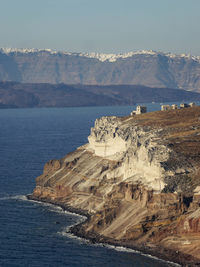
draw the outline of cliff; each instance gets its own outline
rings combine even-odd
[[[126,117],[104,117],[97,119],[86,144],[59,160],[52,160],[45,164],[43,174],[36,179],[37,184],[31,198],[56,203],[68,208],[87,213],[89,216],[85,223],[76,226],[71,230],[80,236],[85,236],[97,241],[102,241],[120,244],[140,249],[163,258],[172,260],[188,266],[197,266],[200,262],[200,137],[200,107],[192,107],[179,110],[161,111]]]
[[[150,51],[141,51],[124,54],[114,55],[116,54],[75,53],[59,52],[46,49],[42,50],[32,49],[0,49],[0,80],[7,81],[15,81],[25,83],[53,83],[78,84],[107,85],[111,84],[116,85],[122,84],[137,85],[141,85],[149,87],[166,88],[177,88],[194,91],[200,91],[200,56],[176,55],[165,53]]]

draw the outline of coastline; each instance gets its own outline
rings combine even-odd
[[[108,244],[115,246],[121,246],[154,256],[160,259],[177,263],[187,267],[200,266],[200,184],[199,180],[200,170],[199,166],[200,158],[200,126],[199,122],[200,106],[185,109],[151,112],[135,117],[131,116],[124,117],[106,116],[96,119],[95,123],[88,138],[88,142],[62,158],[51,160],[46,163],[42,174],[36,178],[36,186],[31,196],[33,199],[58,205],[64,209],[88,217],[85,221],[71,227],[69,231],[80,238],[85,238],[94,243]]]
[[[121,240],[117,240],[106,237],[94,232],[88,232],[86,233],[83,229],[82,225],[87,222],[90,218],[90,214],[83,210],[74,208],[68,205],[61,203],[57,201],[53,201],[49,199],[41,199],[34,196],[30,194],[26,196],[28,200],[31,200],[40,202],[47,203],[61,207],[65,211],[67,211],[87,218],[85,220],[69,227],[69,231],[68,232],[78,237],[89,240],[91,243],[95,244],[110,245],[108,246],[121,247],[133,250],[133,253],[138,253],[144,256],[152,257],[158,260],[164,261],[172,266],[180,266],[191,267],[200,266],[199,260],[189,255],[184,254],[179,252],[180,251],[175,251],[159,247],[153,246],[148,246],[141,245],[143,246],[136,245],[131,242]]]

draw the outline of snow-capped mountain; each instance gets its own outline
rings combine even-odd
[[[90,53],[76,53],[61,51],[57,51],[49,49],[30,49],[0,48],[0,80],[9,81],[16,81],[34,83],[57,83],[80,84],[97,84],[101,85],[116,84],[138,84],[153,87],[162,87],[181,88],[194,91],[200,91],[200,56],[195,56],[183,54],[179,55],[145,50],[118,54]]]

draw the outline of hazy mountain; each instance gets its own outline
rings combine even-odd
[[[125,54],[103,54],[93,53],[89,54],[77,53],[58,52],[50,50],[22,49],[0,49],[0,80],[5,81],[16,81],[26,83],[47,83],[86,84],[106,85],[111,84],[116,85],[120,84],[143,85],[151,87],[158,87],[179,88],[194,91],[200,91],[200,57],[187,55],[178,55],[159,53],[152,51],[147,51],[133,52]]]
[[[142,103],[156,101],[154,102],[183,101],[200,101],[200,93],[190,92],[178,89],[160,88],[150,88],[142,86],[130,85],[111,85],[107,86],[89,85],[80,85],[52,84],[37,83],[35,84],[23,84],[16,82],[0,82],[0,108],[17,107],[62,107],[85,106],[94,106],[117,105],[132,105],[136,103]]]

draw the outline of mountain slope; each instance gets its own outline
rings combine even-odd
[[[117,55],[113,54],[97,54],[93,53],[89,54],[59,52],[48,50],[20,49],[0,49],[0,80],[7,81],[17,81],[27,83],[55,83],[78,84],[94,84],[98,85],[121,84],[125,84],[144,85],[150,87],[157,87],[180,88],[195,91],[200,91],[200,57],[196,57],[184,55],[177,55],[161,53],[157,53],[152,51],[143,51]]]
[[[170,102],[172,101],[176,102],[185,100],[186,101],[200,101],[200,94],[177,89],[161,88],[151,88],[142,86],[130,85],[111,85],[107,86],[87,85],[46,84],[29,84],[25,83],[25,84],[14,82],[0,82],[0,108],[15,107],[62,107],[85,106],[95,106],[118,105],[132,105],[136,103],[159,102]]]

